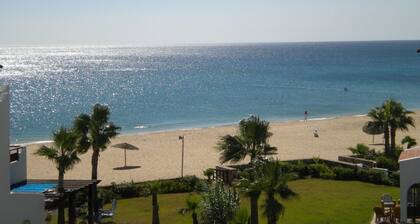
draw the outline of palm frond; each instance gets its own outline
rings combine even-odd
[[[235,162],[239,162],[245,158],[247,154],[247,150],[240,138],[236,136],[227,135],[222,137],[221,138],[217,145],[217,149],[219,150],[221,155],[219,159],[221,163],[225,163],[229,161]]]

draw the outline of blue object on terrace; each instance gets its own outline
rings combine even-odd
[[[50,189],[54,189],[56,186],[56,184],[50,183],[27,183],[23,185],[21,185],[11,189],[11,192],[20,193],[42,193]]]

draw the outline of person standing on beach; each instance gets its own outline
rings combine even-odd
[[[304,121],[307,121],[308,117],[308,111],[305,111],[304,114]]]

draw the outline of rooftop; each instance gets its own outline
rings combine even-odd
[[[415,148],[408,149],[404,151],[400,154],[399,161],[400,162],[408,160],[420,158],[420,147],[413,147]]]

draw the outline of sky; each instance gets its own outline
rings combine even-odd
[[[226,43],[277,42],[336,41],[391,40],[420,40],[420,0],[414,0],[148,0],[26,0],[0,0],[0,45],[134,45],[145,46]]]

